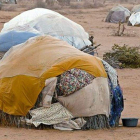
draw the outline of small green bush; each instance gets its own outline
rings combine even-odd
[[[112,51],[110,52],[108,52],[103,55],[103,59],[108,62],[108,63],[114,67],[123,68],[140,68],[140,54],[139,50],[140,48],[136,47],[130,47],[126,45],[120,46],[116,44],[112,47]]]

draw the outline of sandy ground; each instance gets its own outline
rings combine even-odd
[[[50,130],[29,130],[25,129],[9,128],[0,128],[0,140],[140,140],[140,127],[134,128],[124,128],[119,127],[119,128],[107,130],[81,131],[75,131],[69,132],[71,131],[66,131]]]
[[[101,44],[101,46],[98,50],[99,56],[102,57],[103,53],[111,49],[113,44],[119,44],[121,45],[126,44],[130,46],[140,46],[140,28],[136,27],[128,27],[126,24],[126,29],[125,31],[126,37],[119,37],[113,36],[113,32],[117,30],[118,25],[116,24],[105,23],[104,20],[109,10],[115,4],[111,4],[105,7],[97,9],[82,9],[76,10],[68,9],[60,10],[58,11],[72,20],[82,25],[90,35],[94,35],[96,44]],[[113,129],[107,130],[78,131],[66,132],[54,130],[32,130],[12,128],[8,128],[0,127],[0,140],[53,140],[76,140],[74,139],[81,140],[94,140],[92,139],[101,140],[140,140],[140,122],[137,128],[129,128],[121,127]],[[121,117],[135,117],[140,118],[140,69],[122,69],[118,70],[119,80],[121,85],[123,89],[125,101],[125,107]],[[21,10],[20,11],[8,12],[4,11],[0,11],[0,29],[2,28],[4,23],[8,21],[13,17],[19,14]],[[129,8],[133,7],[133,5],[128,4],[124,6],[126,6]]]

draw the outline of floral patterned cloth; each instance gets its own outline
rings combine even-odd
[[[60,82],[59,84],[58,82],[58,86],[60,93],[61,91],[61,95],[68,95],[73,93],[86,86],[90,84],[94,78],[95,77],[90,74],[84,71],[79,69],[74,68],[65,72],[61,75],[59,80]]]

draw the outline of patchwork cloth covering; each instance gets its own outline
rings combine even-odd
[[[121,115],[121,113],[123,110],[123,98],[122,91],[119,85],[118,86],[117,72],[106,62],[102,60],[103,64],[108,75],[108,81],[107,78],[101,78],[103,77],[96,78],[93,76],[82,70],[74,68],[65,72],[58,77],[53,77],[49,79],[47,79],[45,83],[46,87],[43,89],[42,93],[43,95],[44,91],[47,93],[45,98],[45,102],[52,101],[52,96],[54,96],[53,92],[55,92],[55,85],[57,88],[64,88],[65,90],[61,90],[61,94],[57,92],[58,98],[57,98],[60,103],[72,113],[73,117],[73,118],[78,117],[84,117],[84,119],[80,118],[77,119],[80,120],[86,120],[86,122],[79,126],[75,121],[71,120],[63,121],[60,123],[55,124],[53,127],[56,129],[63,130],[84,129],[99,129],[112,127],[117,126]],[[37,127],[40,123],[36,124],[34,123]],[[108,87],[108,92],[104,89],[107,89]],[[57,79],[60,79],[57,81],[57,85],[56,82]],[[68,94],[63,94],[65,93],[70,93]],[[51,99],[48,97],[51,96]],[[81,88],[77,88],[77,86],[79,87]],[[44,96],[43,99],[41,100],[44,100]],[[54,89],[52,90],[49,89]],[[44,124],[45,120],[43,123]]]
[[[66,108],[71,112],[74,117],[87,117],[94,116],[100,114],[107,115],[105,116],[109,117],[110,111],[110,94],[108,85],[108,81],[107,78],[98,77],[93,80],[92,83],[83,88],[76,92],[70,95],[65,97],[61,96],[58,96],[58,101]]]
[[[84,53],[65,42],[57,39],[50,36],[41,36],[30,39],[25,43],[21,45],[15,46],[10,49],[0,61],[0,109],[6,113],[13,115],[18,115],[25,116],[28,112],[34,105],[37,100],[38,96],[42,90],[45,86],[45,80],[60,75],[66,71],[75,68],[83,70],[87,72],[96,77],[107,77],[105,70],[101,61],[96,57]]]
[[[122,111],[123,109],[123,99],[122,92],[119,86],[113,89],[113,85],[108,75],[109,79],[101,77],[95,78],[95,76],[91,83],[80,89],[76,91],[72,94],[60,96],[56,96],[56,92],[54,95],[56,85],[61,83],[56,83],[59,78],[55,77],[50,78],[45,81],[45,87],[42,91],[41,96],[37,98],[42,98],[41,102],[43,103],[42,106],[47,106],[45,107],[40,107],[36,104],[36,109],[31,110],[30,113],[32,117],[32,119],[26,119],[26,123],[29,125],[30,124],[34,124],[37,128],[40,124],[49,125],[54,125],[52,126],[56,129],[63,130],[68,130],[81,129],[85,130],[92,129],[101,129],[116,126],[119,119]],[[66,71],[81,71],[85,74],[87,75],[89,74],[84,71],[79,69],[73,69]],[[55,98],[53,97],[57,97],[57,98],[59,102],[55,103],[53,102],[52,98]],[[72,119],[76,117],[80,117],[78,119],[74,120]],[[67,85],[71,87],[71,82]],[[83,83],[87,83],[83,79]],[[109,87],[108,85],[109,82]],[[69,92],[69,87],[68,90]],[[68,114],[70,113],[71,115]],[[85,118],[80,118],[83,117]]]
[[[119,90],[119,84],[117,81],[117,74],[115,70],[102,60],[98,58],[84,53],[69,45],[65,42],[61,41],[49,36],[42,36],[40,37],[32,38],[25,43],[19,46],[15,46],[7,52],[0,62],[0,108],[6,115],[6,119],[9,118],[9,122],[11,122],[11,116],[27,116],[28,120],[31,117],[27,114],[30,109],[30,114],[33,118],[27,122],[33,123],[35,126],[39,126],[41,124],[50,125],[59,124],[60,128],[64,124],[68,124],[67,121],[72,122],[71,119],[86,117],[86,123],[83,128],[93,129],[91,128],[107,128],[109,121],[110,116],[110,126],[114,126],[114,122],[120,117],[122,109],[123,98],[121,90]],[[40,108],[40,104],[39,100],[42,96],[42,106],[46,106]],[[55,103],[52,99],[56,96],[57,101]],[[55,89],[59,89],[60,93]],[[113,97],[110,100],[110,95]],[[3,117],[3,113],[0,117]]]
[[[78,69],[74,68],[74,69],[69,70],[65,72],[62,75],[61,73],[60,79],[60,83],[58,83],[58,88],[59,88],[62,95],[68,95],[73,93],[86,86],[90,84],[94,78],[94,76],[92,76],[92,75],[88,73],[83,70]]]
[[[110,109],[110,95],[107,78],[98,77],[100,78],[95,78],[90,84],[79,90],[67,96],[58,96],[57,98],[59,102],[59,103],[53,103],[53,100],[51,106],[48,108],[41,107],[30,111],[32,118],[31,120],[27,120],[28,125],[29,123],[33,124],[37,127],[41,124],[50,125],[54,125],[55,130],[56,129],[63,130],[69,130],[87,128],[87,124],[88,126],[89,124],[88,118],[85,122],[81,117],[91,117],[91,123],[95,123],[96,125],[94,126],[90,125],[94,128],[101,128],[108,127],[109,119]],[[54,87],[56,81],[56,77],[54,77],[47,80],[46,79],[46,83],[48,83],[48,89],[53,89],[50,87]],[[66,117],[63,109],[60,109],[60,103],[66,110],[71,113],[72,117],[70,118],[68,117],[69,115]],[[47,95],[45,100],[47,101],[50,99]],[[78,119],[74,120],[70,120],[73,118],[77,118],[78,116]],[[47,89],[47,85],[46,86],[42,91],[43,93],[45,88],[46,89]],[[50,86],[50,83],[52,83],[52,86]],[[44,102],[44,97],[42,99]],[[92,117],[92,116],[96,116],[97,117]],[[62,117],[61,119],[58,117]],[[97,115],[100,114],[102,115]]]

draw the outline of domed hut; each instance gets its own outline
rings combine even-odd
[[[138,13],[133,13],[130,17],[128,23],[129,26],[140,26],[140,12],[136,12]]]
[[[63,40],[67,42],[71,45],[79,49],[83,48],[83,47],[91,45],[91,43],[89,40],[89,36],[82,26],[74,22],[58,13],[47,9],[40,8],[36,8],[28,11],[26,11],[15,17],[8,22],[4,24],[4,26],[1,32],[3,33],[4,32],[13,30],[20,31],[22,30],[23,32],[23,29],[27,31],[35,31],[35,30],[41,34],[50,35],[59,39]]]
[[[53,128],[62,130],[85,129],[96,129],[107,128],[117,126],[123,109],[123,98],[122,91],[119,84],[116,71],[109,64],[97,57],[84,53],[65,42],[50,36],[41,36],[29,39],[28,41],[20,45],[12,47],[4,56],[0,62],[0,123],[4,125],[15,125],[20,126],[24,123],[24,127],[27,125],[38,127],[43,123],[43,127],[53,126]]]
[[[136,5],[132,8],[131,13],[135,13],[140,12],[140,5]]]
[[[126,8],[120,5],[119,6],[113,7],[108,14],[105,21],[107,22],[114,23],[119,23],[119,22],[123,23],[127,22],[127,21],[130,16],[130,11]]]

